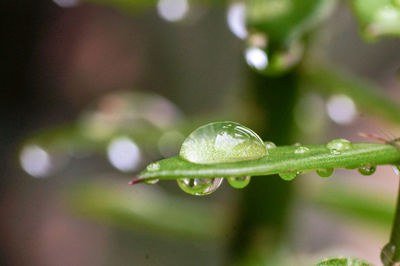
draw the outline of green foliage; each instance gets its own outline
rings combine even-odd
[[[399,1],[395,0],[352,0],[351,5],[355,15],[358,20],[362,36],[367,40],[371,41],[376,40],[381,37],[388,36],[393,36],[400,37],[400,5]]]

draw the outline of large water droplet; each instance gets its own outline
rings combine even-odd
[[[290,181],[294,179],[297,175],[297,172],[286,172],[284,173],[279,173],[279,175],[282,179],[286,181]]]
[[[266,141],[265,143],[264,141],[264,144],[267,149],[271,149],[276,148],[276,144],[270,141]]]
[[[223,178],[196,178],[192,179],[188,178],[180,178],[182,179],[177,179],[177,182],[180,188],[186,193],[198,196],[208,195],[212,193],[217,190],[220,186],[223,180]]]
[[[382,250],[380,255],[383,265],[391,265],[395,263],[397,261],[394,261],[394,255],[396,250],[396,246],[394,244],[390,243],[387,243]]]
[[[251,177],[249,176],[245,176],[241,177],[232,177],[228,178],[228,182],[233,188],[240,189],[245,187],[250,183]]]
[[[336,155],[340,154],[344,151],[349,150],[352,148],[351,142],[345,139],[334,139],[327,143],[326,147],[329,149],[332,154]]]
[[[296,148],[294,152],[296,154],[303,154],[309,152],[310,150],[309,148],[302,146],[300,146]]]
[[[229,122],[216,122],[205,125],[195,130],[186,138],[181,147],[180,156],[184,159],[194,163],[205,164],[213,164],[257,159],[265,156],[269,153],[263,142],[258,135],[246,127],[234,122]]]
[[[368,165],[358,168],[358,171],[363,175],[368,176],[374,174],[376,170],[376,166],[374,165]]]
[[[333,174],[334,170],[333,168],[323,168],[325,169],[320,169],[316,170],[316,173],[321,177],[325,177],[323,178],[331,176]]]

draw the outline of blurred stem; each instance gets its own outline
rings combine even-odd
[[[400,181],[399,183],[399,189],[397,199],[396,211],[395,213],[392,231],[389,243],[384,247],[381,253],[381,258],[383,265],[387,266],[398,265],[394,263],[400,262]]]
[[[267,261],[271,262],[276,255],[276,252],[279,248],[284,230],[288,206],[292,192],[291,182],[283,182],[278,176],[270,178],[256,178],[247,188],[243,190],[243,197],[239,207],[239,219],[236,234],[234,237],[231,249],[232,255],[231,257],[236,265],[265,265]],[[253,91],[254,100],[254,104],[259,110],[259,117],[258,121],[267,121],[267,123],[260,123],[252,126],[260,135],[263,139],[272,141],[279,145],[285,143],[290,143],[293,117],[293,110],[298,88],[298,74],[296,70],[278,77],[271,77],[262,75],[254,71],[250,71],[249,76]]]

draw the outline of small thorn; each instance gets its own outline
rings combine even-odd
[[[129,183],[129,185],[133,185],[139,183],[140,181],[140,179],[136,177],[132,179]]]
[[[365,138],[373,140],[378,141],[385,143],[386,143],[390,142],[386,139],[376,135],[362,132],[359,132],[358,135]]]

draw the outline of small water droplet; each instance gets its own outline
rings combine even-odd
[[[263,142],[258,135],[248,128],[234,122],[224,121],[226,122],[218,122],[210,123],[199,128],[194,131],[186,138],[181,147],[180,154],[181,157],[186,160],[194,163],[205,164],[212,164],[250,160],[258,159],[269,154]]]
[[[316,170],[316,172],[319,176],[324,178],[327,177],[331,176],[333,174],[334,170],[333,168],[323,168],[325,169],[320,169]]]
[[[394,265],[392,264],[398,261],[394,261],[394,257],[396,249],[396,247],[394,244],[390,243],[387,243],[382,250],[380,255],[382,263],[385,265]]]
[[[264,144],[267,149],[271,149],[276,148],[276,147],[275,143],[274,143],[270,141],[266,141],[265,143],[264,141]]]
[[[143,182],[149,185],[153,185],[159,182],[159,179],[150,179]]]
[[[330,150],[331,154],[338,155],[342,153],[343,151],[350,150],[352,147],[351,142],[345,139],[334,139],[327,143],[326,147]]]
[[[286,181],[290,181],[294,179],[297,175],[297,172],[286,172],[284,173],[279,173],[279,175],[282,179]]]
[[[178,186],[185,192],[189,194],[199,196],[208,195],[212,193],[218,189],[222,183],[223,179],[224,178],[196,178],[192,179],[188,178],[180,178],[182,179],[177,179]]]
[[[156,171],[160,169],[160,164],[157,162],[149,164],[146,168],[147,171]]]
[[[368,165],[358,168],[358,171],[363,175],[368,176],[374,174],[376,170],[376,166],[374,165]]]
[[[294,153],[297,154],[303,154],[308,152],[311,150],[308,148],[303,146],[299,146],[299,147],[295,149]]]
[[[231,177],[226,179],[228,179],[228,183],[234,188],[239,189],[246,187],[250,182],[251,178],[250,176],[244,176],[242,177]]]
[[[396,175],[400,176],[400,165],[392,165],[392,168]]]

